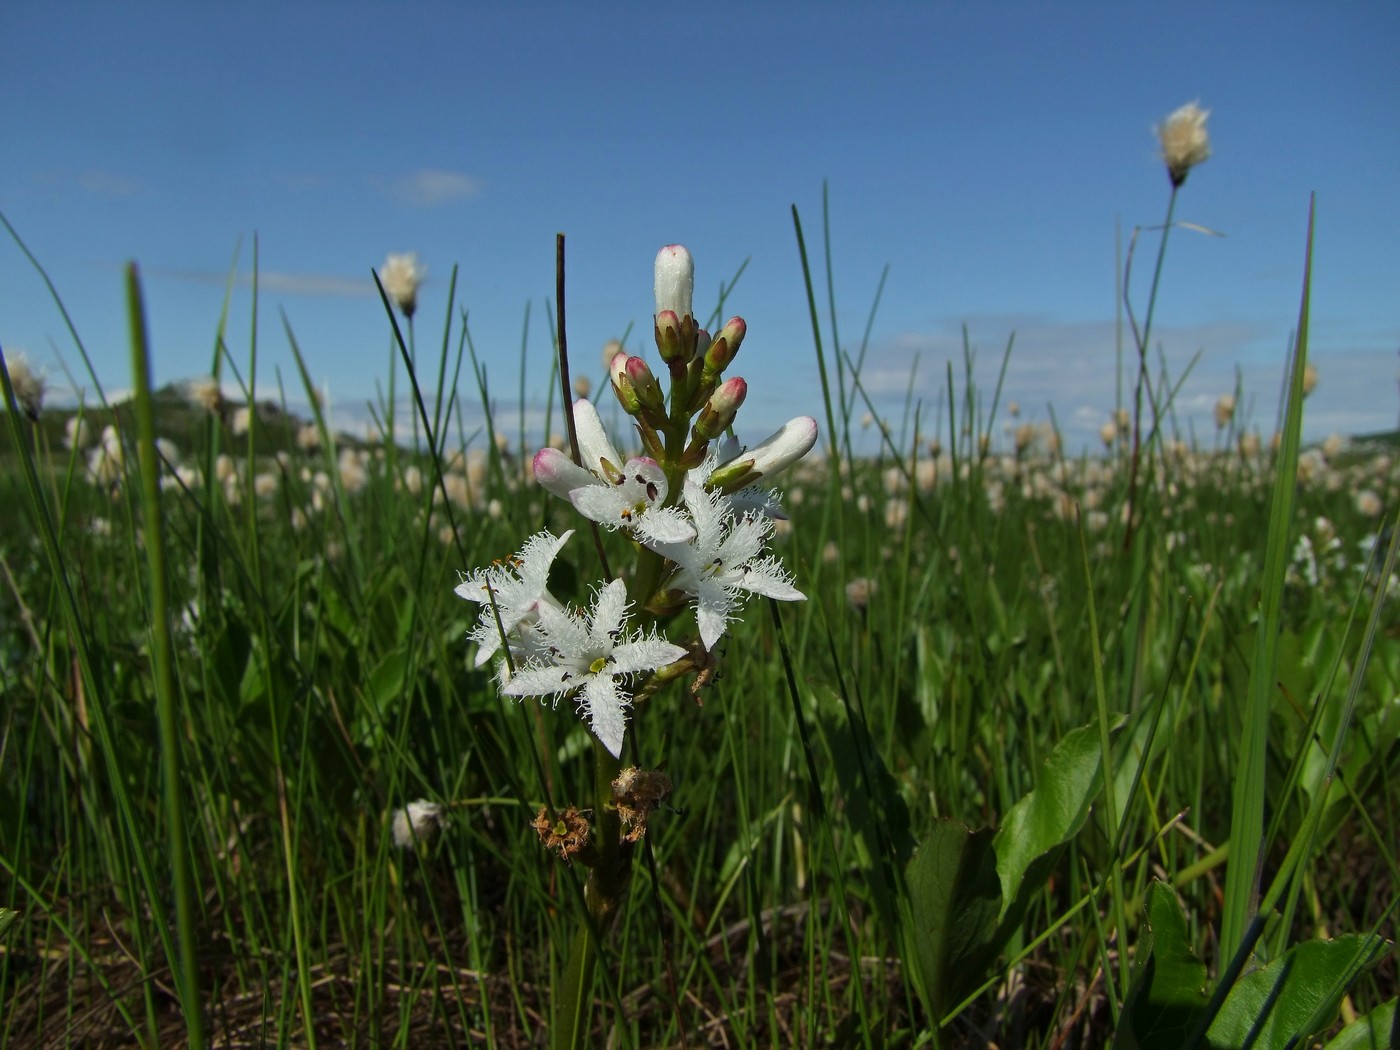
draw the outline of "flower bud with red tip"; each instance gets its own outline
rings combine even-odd
[[[710,344],[705,354],[702,381],[720,376],[734,359],[746,333],[746,324],[741,317],[735,317],[728,320]]]
[[[711,396],[701,411],[693,428],[694,437],[704,442],[718,437],[732,426],[736,415],[746,396],[748,386],[743,378],[735,377],[722,383]]]

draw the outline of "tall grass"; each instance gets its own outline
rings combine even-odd
[[[1184,942],[1218,973],[1237,960],[1262,878],[1257,965],[1314,938],[1393,929],[1400,640],[1384,573],[1359,547],[1385,527],[1353,498],[1370,488],[1393,508],[1398,478],[1388,450],[1298,453],[1299,373],[1280,451],[1174,447],[1160,430],[1136,469],[1128,435],[1103,456],[1069,456],[1047,427],[1018,450],[1001,441],[999,395],[973,383],[975,343],[932,405],[911,387],[905,422],[875,421],[877,450],[853,456],[866,401],[857,353],[839,342],[829,236],[826,273],[807,278],[818,370],[823,374],[826,456],[785,483],[791,520],[780,549],[810,601],[800,607],[751,608],[696,702],[663,692],[633,722],[635,755],[676,784],[670,807],[655,817],[615,928],[601,938],[586,1025],[592,1045],[1104,1046],[1143,1013],[1141,963],[1164,955],[1173,918],[1156,884],[1180,895]],[[63,447],[64,410],[26,419],[3,369],[8,416],[0,463],[0,688],[0,906],[19,913],[0,933],[0,1042],[110,1045],[532,1045],[561,1022],[554,1003],[582,899],[582,873],[549,857],[528,823],[541,805],[593,797],[592,742],[568,710],[502,700],[464,641],[474,612],[452,594],[459,572],[512,554],[527,531],[564,520],[526,476],[524,436],[511,443],[454,294],[449,296],[436,361],[401,353],[421,440],[397,449],[386,426],[367,444],[337,435],[318,407],[300,445],[296,420],[257,416],[235,434],[235,405],[193,410],[170,392],[82,412],[91,428],[114,427],[105,446]],[[1039,854],[1026,845],[1020,899],[988,913],[1004,936],[933,995],[935,954],[919,924],[934,894],[985,893],[995,829],[1046,811],[1070,767],[1088,803]],[[1368,957],[1341,1008],[1348,1020],[1394,999],[1394,960]],[[420,797],[443,805],[447,827],[395,846],[392,811]],[[956,892],[911,861],[955,840],[964,865]],[[488,429],[463,434],[460,372],[470,361]],[[557,391],[520,388],[517,413],[556,406]],[[259,370],[255,294],[248,311],[247,388]],[[1170,378],[1146,402],[1145,427],[1165,425]],[[587,575],[566,569],[556,593],[579,598]],[[315,396],[289,322],[283,326],[309,400]],[[236,368],[219,320],[215,367]],[[824,331],[813,288],[824,281],[830,310]],[[602,553],[616,565],[627,551],[607,533]],[[159,461],[157,436],[180,446]]]

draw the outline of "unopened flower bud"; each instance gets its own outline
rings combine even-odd
[[[704,357],[703,379],[720,376],[733,360],[746,333],[746,324],[741,317],[733,317],[725,324],[709,345]]]
[[[1162,158],[1166,165],[1173,187],[1178,187],[1183,184],[1191,168],[1208,159],[1211,154],[1209,138],[1205,125],[1209,112],[1193,102],[1181,107],[1174,112],[1157,128]]]
[[[662,360],[668,364],[687,364],[694,352],[694,332],[692,324],[686,324],[684,319],[672,310],[666,310],[658,313],[655,318],[655,341]]]
[[[609,376],[613,390],[625,412],[629,415],[635,416],[640,410],[640,401],[627,370],[628,355],[624,352],[619,352],[613,357],[609,366]]]
[[[665,396],[658,382],[646,362],[640,357],[633,356],[628,358],[624,364],[624,374],[628,383],[635,393],[641,414],[651,425],[659,425],[658,420],[664,422],[666,416],[665,403]]]
[[[705,442],[718,437],[731,427],[736,415],[746,396],[748,386],[743,378],[734,377],[721,384],[702,409],[693,429],[695,437]]]
[[[655,260],[654,283],[656,308],[655,312],[658,317],[666,311],[672,311],[681,320],[691,317],[694,283],[694,262],[688,250],[680,245],[667,245],[659,251]]]
[[[817,436],[817,424],[813,418],[804,416],[793,419],[763,442],[717,467],[707,480],[706,485],[730,494],[756,482],[760,477],[771,478],[803,457],[814,446]]]

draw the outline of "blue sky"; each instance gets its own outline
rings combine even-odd
[[[932,427],[966,326],[986,388],[1014,331],[1006,394],[1029,420],[1047,420],[1051,404],[1073,450],[1089,444],[1115,403],[1115,237],[1162,222],[1169,192],[1151,128],[1182,102],[1208,107],[1215,155],[1187,179],[1176,216],[1223,233],[1172,232],[1153,340],[1177,375],[1201,352],[1180,396],[1181,420],[1210,440],[1209,409],[1241,371],[1256,425],[1272,430],[1281,366],[1298,313],[1309,193],[1318,194],[1311,352],[1322,377],[1305,422],[1312,437],[1395,426],[1400,318],[1400,4],[1321,5],[963,4],[536,5],[253,3],[7,4],[0,8],[0,209],[52,276],[109,391],[130,386],[121,265],[134,258],[143,269],[158,382],[207,373],[227,273],[250,271],[255,233],[263,278],[258,311],[259,384],[296,377],[279,314],[285,312],[312,371],[348,427],[387,376],[390,331],[369,279],[389,251],[417,251],[430,270],[418,317],[420,343],[439,344],[453,265],[475,344],[502,404],[515,406],[525,309],[530,396],[543,394],[556,231],[569,238],[568,334],[575,370],[598,375],[600,346],[632,325],[631,349],[649,344],[652,257],[663,243],[686,243],[698,261],[697,311],[748,261],[727,308],[750,323],[736,371],[751,384],[740,436],[757,438],[794,413],[823,414],[790,208],[799,207],[810,251],[821,253],[823,182],[827,183],[839,336],[852,351],[863,332],[882,269],[890,271],[873,325],[864,379],[881,410],[897,417],[910,385]],[[0,230],[0,344],[26,353],[64,387],[58,356],[80,366],[58,312],[16,244]],[[229,345],[245,367],[252,330],[251,290],[241,282],[231,307]],[[1142,233],[1133,296],[1144,304],[1157,234]]]

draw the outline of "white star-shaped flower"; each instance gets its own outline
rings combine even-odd
[[[619,758],[625,730],[625,709],[629,699],[618,686],[638,674],[655,670],[687,655],[685,649],[669,642],[655,632],[648,636],[638,629],[629,635],[626,629],[627,593],[622,580],[615,580],[597,591],[593,611],[585,618],[567,610],[541,605],[537,622],[528,628],[540,657],[517,670],[501,688],[506,695],[560,697],[578,690],[578,705],[591,730],[613,756]]]
[[[707,650],[712,649],[749,593],[790,601],[806,599],[792,584],[792,578],[774,556],[760,556],[774,525],[767,517],[751,512],[735,515],[727,497],[687,478],[683,497],[697,533],[690,543],[654,543],[647,546],[676,564],[677,569],[665,586],[697,597],[696,614],[701,639]]]
[[[541,608],[559,608],[559,602],[547,591],[548,576],[554,557],[574,532],[570,529],[557,538],[546,531],[531,536],[517,555],[506,562],[475,570],[465,576],[454,592],[460,597],[482,604],[479,621],[467,636],[478,644],[476,667],[486,663],[500,648],[503,630],[507,641],[522,639],[521,629],[537,620]]]
[[[570,501],[585,517],[614,529],[624,528],[634,532],[639,539],[660,542],[683,542],[693,536],[693,530],[680,511],[664,506],[669,489],[664,471],[651,457],[637,457],[624,461],[605,433],[595,407],[584,398],[575,402],[574,417],[583,467],[576,464],[562,451],[547,447],[539,451],[534,460],[534,476],[546,490]]]

